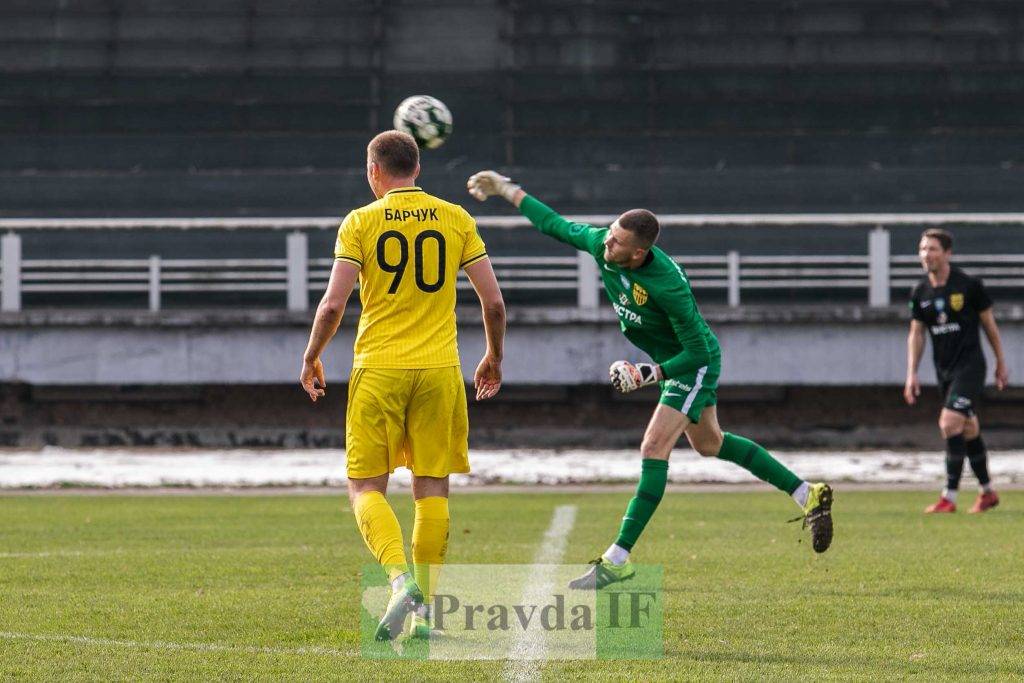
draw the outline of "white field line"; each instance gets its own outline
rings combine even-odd
[[[239,550],[235,548],[212,549],[206,548],[191,549],[187,548],[139,548],[135,550],[120,548],[106,549],[73,550],[63,549],[57,549],[37,551],[22,551],[0,552],[0,559],[34,559],[57,558],[78,558],[101,557],[116,555],[144,554],[150,556],[157,554],[209,554]],[[269,550],[265,548],[258,550]]]
[[[569,534],[574,526],[577,510],[576,505],[564,505],[556,508],[551,521],[533,561],[533,567],[520,602],[521,605],[539,604],[550,596],[553,586],[553,566],[560,562],[564,554]],[[538,676],[539,668],[538,661],[544,658],[546,647],[543,633],[535,630],[524,630],[522,637],[515,643],[509,654],[509,659],[502,671],[502,678],[511,681],[535,680]]]
[[[36,634],[0,631],[0,640],[17,641],[55,642],[100,647],[114,647],[131,649],[231,653],[303,656],[314,655],[349,658],[357,657],[359,653],[354,650],[342,650],[314,646],[293,648],[281,648],[261,646],[251,646],[230,644],[123,640],[100,638],[63,634]]]
[[[0,552],[0,559],[31,559],[55,557],[60,558],[99,557],[114,555],[144,554],[150,556],[157,554],[192,555],[213,555],[250,552],[310,553],[318,551],[328,553],[332,552],[333,548],[308,546],[240,546],[238,547],[203,548],[162,547],[120,548],[77,550],[56,549],[37,551],[22,551]]]
[[[62,550],[52,550],[48,551],[28,552],[0,552],[0,559],[17,559],[32,558],[65,557],[100,556],[102,555],[119,554],[123,551],[115,550],[83,551]]]

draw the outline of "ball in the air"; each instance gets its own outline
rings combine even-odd
[[[452,132],[452,116],[446,105],[436,98],[424,95],[406,97],[395,110],[393,122],[395,129],[410,134],[421,148],[433,149],[441,146]]]

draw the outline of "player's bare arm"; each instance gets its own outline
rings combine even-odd
[[[1008,385],[1009,375],[1003,351],[1000,334],[995,320],[992,307],[991,307],[979,313],[979,319],[996,359],[995,376],[996,388],[1001,391]]]
[[[503,357],[503,346],[506,324],[506,311],[502,295],[489,258],[485,258],[480,261],[467,266],[465,270],[481,303],[487,349],[474,374],[474,384],[477,400],[485,400],[497,394],[501,385],[501,364]]]
[[[339,260],[334,263],[328,286],[318,306],[307,347],[304,353],[300,379],[300,383],[313,402],[325,395],[326,385],[323,366],[320,356],[330,341],[335,335],[345,311],[347,301],[353,290],[360,271],[355,264]]]
[[[918,320],[911,320],[907,343],[907,373],[903,395],[907,404],[914,405],[920,394],[920,386],[918,376],[918,369],[925,345],[925,324]]]

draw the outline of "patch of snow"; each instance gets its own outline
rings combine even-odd
[[[345,451],[335,450],[87,450],[48,448],[38,451],[0,451],[0,488],[79,486],[106,487],[193,487],[340,486],[345,484]],[[491,484],[520,484],[629,483],[637,480],[640,469],[640,455],[634,450],[474,450],[470,455],[472,473],[452,476],[452,486]],[[935,452],[866,451],[860,452],[811,451],[779,451],[774,455],[801,477],[813,481],[880,483],[941,483],[945,475],[943,454]],[[745,483],[755,481],[753,476],[731,463],[711,458],[702,458],[681,449],[670,462],[671,483]],[[990,471],[996,483],[1024,483],[1024,451],[997,451],[990,453]],[[402,488],[410,485],[410,472],[402,467],[392,475],[392,482]],[[965,484],[973,485],[973,475],[965,464]]]

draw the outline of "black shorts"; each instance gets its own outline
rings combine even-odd
[[[979,404],[984,387],[986,372],[985,366],[980,364],[974,364],[967,367],[958,369],[947,375],[940,374],[939,387],[944,400],[944,407],[962,414],[969,418],[976,416],[975,410]]]

